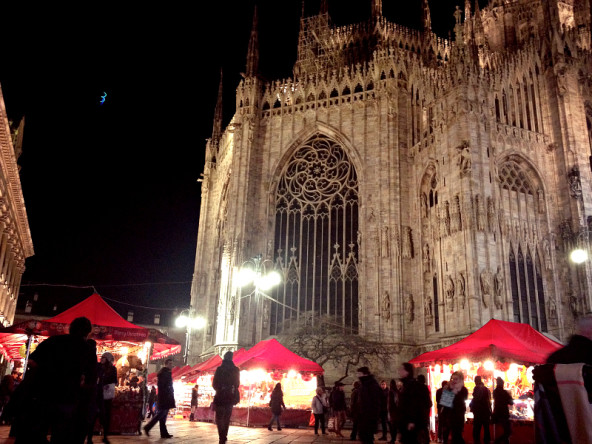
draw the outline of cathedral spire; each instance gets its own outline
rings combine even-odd
[[[464,21],[465,23],[469,21],[471,17],[471,9],[470,0],[465,0],[464,13]]]
[[[428,0],[423,0],[422,10],[423,10],[422,16],[423,22],[424,31],[431,31],[431,18]]]
[[[479,0],[475,0],[474,26],[474,36],[477,46],[481,47],[485,45],[485,36],[483,23],[478,1]]]
[[[218,143],[222,133],[223,107],[223,73],[221,68],[220,73],[220,81],[219,86],[218,97],[215,109],[214,115],[214,119],[212,137],[212,142],[216,144]]]
[[[375,21],[376,20],[380,19],[382,16],[382,0],[372,0],[372,17]]]
[[[322,0],[321,3],[320,10],[320,14],[328,14],[328,0]]]
[[[255,4],[252,27],[247,56],[246,71],[246,77],[255,77],[258,73],[259,55],[258,32],[258,20],[257,7]]]

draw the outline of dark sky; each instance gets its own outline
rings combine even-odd
[[[10,119],[26,118],[20,176],[36,255],[27,260],[23,283],[46,283],[96,286],[102,296],[144,305],[170,307],[189,305],[199,213],[200,185],[196,182],[203,169],[205,139],[211,135],[213,112],[217,95],[220,67],[224,70],[226,125],[234,111],[234,92],[244,66],[255,0],[221,0],[181,6],[174,3],[136,3],[109,7],[108,3],[71,9],[54,2],[35,7],[18,1],[11,7],[3,6],[0,40],[2,47],[0,81]],[[261,71],[269,79],[289,77],[295,60],[301,0],[259,0]],[[419,26],[421,0],[383,0],[384,15],[393,22],[413,27]],[[368,18],[371,0],[329,1],[330,14],[336,24],[354,23]],[[454,5],[465,1],[430,0],[435,31],[446,37],[453,24]],[[319,1],[307,0],[307,14],[317,12]],[[164,282],[186,282],[182,284],[136,285]],[[105,105],[98,104],[105,91],[107,95]]]

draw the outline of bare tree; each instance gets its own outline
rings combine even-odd
[[[337,381],[341,381],[349,376],[350,372],[360,366],[371,365],[377,361],[384,362],[392,356],[392,351],[386,346],[378,342],[371,341],[349,331],[343,327],[340,319],[328,316],[314,317],[309,313],[300,316],[298,321],[293,320],[284,324],[283,330],[278,339],[286,346],[296,353],[317,363],[322,366],[329,365],[337,369],[343,368],[342,376]]]

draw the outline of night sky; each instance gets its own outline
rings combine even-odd
[[[117,7],[106,6],[66,8],[55,2],[34,7],[20,2],[2,7],[0,81],[10,119],[26,118],[23,146],[21,180],[36,255],[27,260],[23,283],[94,285],[102,296],[135,304],[162,307],[189,306],[199,214],[200,184],[196,181],[203,170],[205,139],[210,137],[221,67],[224,71],[225,125],[229,122],[235,107],[234,91],[244,68],[255,0],[222,0],[184,5],[169,3],[156,4],[119,2]],[[301,0],[259,0],[261,71],[268,80],[290,76],[296,56]],[[421,0],[383,0],[383,13],[390,21],[415,28],[421,24]],[[329,12],[335,24],[349,24],[367,19],[371,0],[329,1]],[[454,23],[453,10],[462,0],[430,0],[434,31],[446,38]],[[306,14],[318,12],[319,1],[306,0]],[[105,104],[98,104],[106,91]]]

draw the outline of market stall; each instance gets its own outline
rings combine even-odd
[[[178,342],[168,337],[157,330],[137,326],[125,320],[97,294],[93,295],[76,305],[52,318],[44,320],[28,320],[4,329],[0,329],[0,353],[10,360],[19,360],[23,359],[18,350],[24,345],[31,351],[39,343],[51,336],[68,333],[70,323],[75,319],[83,316],[89,319],[93,327],[91,338],[97,342],[97,357],[108,351],[114,355],[120,383],[116,390],[112,411],[111,433],[138,433],[144,405],[144,384],[125,385],[125,381],[146,376],[146,366],[148,358],[155,360],[180,352],[181,348]],[[26,352],[25,359],[29,356]]]
[[[481,328],[465,338],[445,348],[424,353],[411,360],[411,363],[427,367],[428,379],[433,401],[431,428],[435,431],[435,393],[444,381],[449,381],[452,373],[459,370],[465,374],[465,385],[471,395],[475,385],[473,379],[479,374],[487,388],[493,393],[496,377],[502,377],[505,382],[504,388],[510,392],[514,401],[511,417],[514,426],[513,437],[519,442],[526,444],[534,441],[534,425],[533,416],[534,404],[532,371],[533,365],[544,363],[548,355],[562,346],[533,329],[530,325],[496,320],[492,319]],[[464,435],[467,442],[472,442],[472,414],[468,408],[471,399],[470,395],[467,403],[467,424]]]
[[[250,426],[260,426],[267,425],[271,416],[269,405],[272,390],[277,383],[281,383],[287,409],[282,414],[281,421],[284,426],[295,426],[308,425],[310,418],[310,405],[317,386],[317,376],[323,373],[322,367],[312,361],[301,357],[284,347],[275,339],[260,342],[247,351],[236,351],[233,361],[240,369],[241,384],[240,388],[241,396],[240,402],[233,410],[231,423]],[[176,384],[181,391],[181,384],[185,384],[190,388],[198,383],[199,389],[197,421],[214,421],[214,413],[209,409],[215,392],[212,388],[213,376],[222,359],[218,356],[214,356],[197,367],[194,373],[188,374]]]

